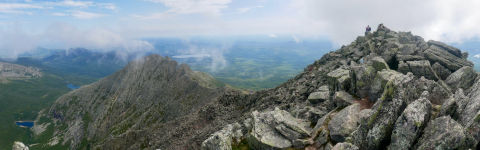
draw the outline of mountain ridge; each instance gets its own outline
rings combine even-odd
[[[130,137],[125,134],[134,134],[148,128],[151,124],[165,122],[193,111],[219,94],[223,87],[216,87],[216,83],[206,84],[210,81],[215,81],[212,77],[203,75],[199,76],[186,65],[179,65],[174,61],[169,58],[165,58],[158,55],[151,55],[144,58],[131,62],[123,69],[110,76],[104,78],[97,82],[83,86],[60,97],[48,111],[45,115],[52,118],[57,129],[53,137],[62,145],[70,143],[69,147],[73,149],[94,148],[102,143],[96,139],[110,140],[125,136]],[[194,76],[197,80],[200,78],[210,78],[203,81],[193,81]],[[122,145],[129,144],[125,140]]]
[[[162,122],[157,122],[145,129],[136,128],[143,125],[117,127],[133,119],[144,118],[144,114],[136,115],[124,107],[109,107],[120,115],[127,114],[132,117],[104,120],[96,118],[91,122],[103,130],[99,137],[94,135],[89,124],[85,133],[72,134],[71,130],[82,131],[81,122],[90,118],[74,114],[81,111],[59,111],[62,107],[71,108],[66,102],[74,102],[71,94],[89,88],[92,93],[110,93],[106,91],[96,92],[90,87],[83,87],[58,99],[46,116],[54,119],[59,129],[65,128],[60,124],[68,124],[67,129],[55,134],[71,137],[88,135],[86,139],[63,138],[63,144],[70,140],[70,148],[77,149],[99,148],[104,149],[229,149],[243,148],[258,149],[286,149],[290,148],[321,149],[453,149],[476,148],[480,140],[480,124],[478,120],[480,109],[479,94],[480,84],[478,73],[472,69],[473,64],[466,59],[468,55],[455,48],[437,41],[427,41],[408,32],[395,32],[380,24],[376,31],[359,37],[349,45],[343,46],[338,50],[327,53],[322,58],[307,66],[302,73],[274,88],[248,93],[226,88],[222,90],[212,90],[213,94],[196,103],[194,109]],[[132,89],[140,93],[155,90],[141,83],[145,76],[159,77],[161,85],[166,85],[177,78],[148,72],[123,76],[128,69],[124,69],[90,86],[96,86],[103,82],[112,84],[124,82],[126,87],[148,87]],[[166,67],[179,72],[189,71],[186,65],[178,67],[173,61],[166,61],[173,64]],[[135,97],[125,97],[124,101],[130,101],[139,106],[140,101],[131,101]],[[181,84],[175,84],[173,92],[183,89]],[[192,89],[199,88],[209,92],[208,88],[195,85]],[[72,108],[81,109],[90,106],[80,105]],[[131,63],[124,68],[137,68]],[[144,69],[157,67],[139,65]],[[167,92],[155,96],[167,96]],[[110,114],[102,116],[111,117],[117,116]],[[61,119],[69,116],[76,119]],[[126,130],[117,135],[113,133]],[[146,56],[147,60],[152,57],[160,56]],[[180,113],[172,110],[171,114]],[[109,100],[96,100],[100,102]],[[445,122],[449,124],[440,125]]]

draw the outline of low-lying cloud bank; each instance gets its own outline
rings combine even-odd
[[[80,29],[69,24],[61,23],[49,25],[43,32],[35,33],[29,32],[18,25],[13,25],[3,29],[0,29],[0,57],[7,58],[15,58],[24,53],[35,50],[37,48],[42,47],[50,49],[64,49],[77,48],[79,47],[101,52],[115,51],[121,53],[132,53],[145,52],[153,50],[153,46],[149,42],[118,34],[114,31],[103,28]]]

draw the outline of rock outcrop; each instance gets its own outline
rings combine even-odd
[[[0,83],[4,82],[8,82],[8,80],[20,80],[25,79],[38,78],[42,76],[42,74],[39,69],[34,67],[30,67],[14,64],[2,62],[0,62]]]
[[[310,66],[298,76],[277,88],[251,95],[255,101],[250,104],[249,110],[254,111],[279,107],[284,111],[297,113],[304,107],[321,110],[328,113],[319,113],[318,121],[301,118],[295,118],[296,122],[308,121],[312,122],[312,133],[302,137],[297,134],[282,134],[273,126],[268,126],[271,130],[279,133],[275,136],[269,133],[263,136],[275,137],[285,142],[273,142],[258,140],[254,142],[246,142],[255,144],[282,143],[286,144],[274,148],[336,149],[469,149],[475,149],[480,140],[480,104],[478,100],[480,96],[480,81],[476,80],[477,74],[472,68],[473,64],[466,59],[467,54],[449,45],[436,41],[425,42],[421,37],[413,35],[409,32],[394,32],[381,24],[375,32],[359,37],[349,45],[343,46],[338,50],[327,54]],[[266,147],[248,147],[255,149],[262,149]],[[246,134],[258,133],[253,130]]]
[[[29,147],[24,144],[24,143],[17,141],[15,141],[13,145],[12,150],[29,150]]]

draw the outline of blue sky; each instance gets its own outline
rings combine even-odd
[[[378,23],[383,23],[394,30],[401,31],[410,31],[423,37],[427,40],[432,39],[452,43],[472,42],[480,36],[480,8],[480,1],[472,0],[424,0],[420,1],[416,0],[314,0],[114,0],[2,0],[0,4],[0,52],[4,55],[15,56],[20,53],[40,47],[53,48],[63,48],[82,47],[107,51],[111,50],[134,51],[152,49],[151,44],[140,39],[155,37],[173,37],[188,38],[194,36],[222,36],[255,35],[271,37],[286,36],[296,40],[307,38],[314,38],[327,39],[338,47],[354,40],[356,36],[363,34],[364,27],[369,24],[375,27]]]

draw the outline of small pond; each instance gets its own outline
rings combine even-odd
[[[78,89],[80,87],[75,85],[74,85],[70,83],[66,85],[68,86],[67,87],[71,89],[72,90]]]
[[[34,122],[32,121],[16,121],[15,124],[21,127],[25,127],[30,128],[34,126]]]

